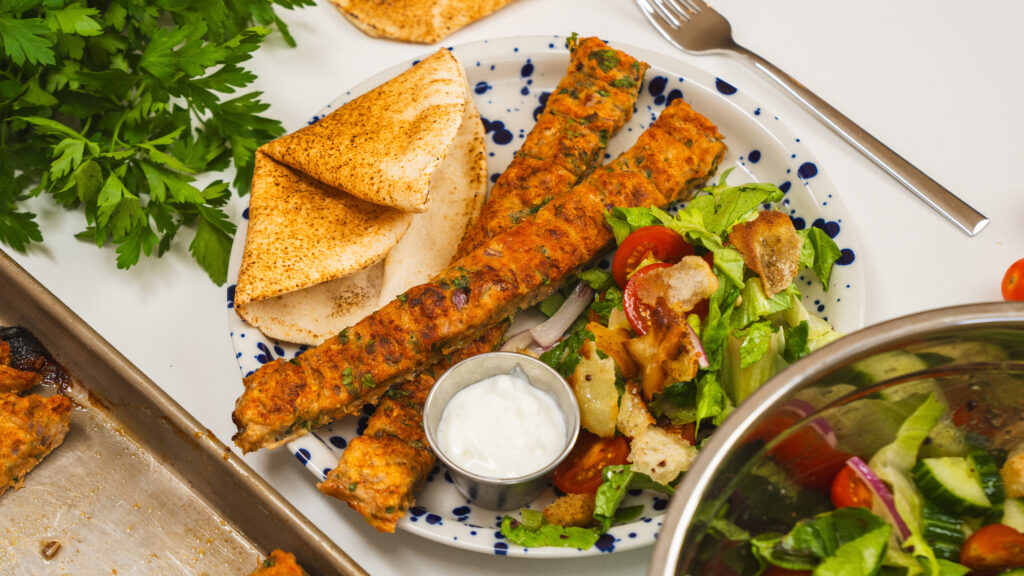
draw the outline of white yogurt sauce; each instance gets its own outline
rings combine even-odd
[[[454,395],[444,410],[438,428],[438,441],[440,449],[449,460],[465,470],[481,476],[493,478],[512,478],[536,472],[551,462],[564,450],[566,443],[565,419],[554,398],[547,393],[532,386],[522,373],[517,371],[512,374],[501,374],[482,380],[463,389]]]

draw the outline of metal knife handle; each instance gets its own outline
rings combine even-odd
[[[990,220],[913,165],[782,70],[753,52],[735,43],[731,53],[747,59],[758,69],[780,85],[823,122],[927,204],[970,236],[974,236],[988,224]]]

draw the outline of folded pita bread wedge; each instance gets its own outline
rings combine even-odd
[[[484,141],[485,135],[480,116],[471,99],[467,97],[467,104],[462,123],[446,158],[431,178],[431,205],[427,212],[416,215],[402,239],[388,254],[385,260],[383,278],[379,302],[382,306],[411,287],[424,283],[447,267],[455,253],[459,242],[480,211],[486,194],[486,159]]]
[[[434,43],[467,25],[509,4],[512,0],[405,0],[400,2],[381,0],[331,0],[338,10],[354,25],[370,36],[419,43]]]
[[[235,295],[235,310],[245,320],[275,338],[290,340],[300,337],[290,331],[293,324],[298,329],[300,325],[285,319],[293,315],[284,312],[302,304],[283,301],[282,295],[294,294],[299,290],[356,274],[383,260],[387,254],[399,241],[412,222],[413,214],[369,203],[323,184],[257,151],[249,210],[249,225]],[[383,268],[374,282],[370,278],[350,279],[351,284],[360,288],[350,295],[337,301],[337,312],[346,317],[363,309],[367,303],[375,307]]]
[[[429,202],[429,182],[431,175],[443,159],[461,123],[466,103],[466,80],[463,68],[449,50],[441,49],[396,77],[348,103],[313,124],[264,145],[260,149],[275,160],[299,170],[328,185],[370,202],[408,212],[425,212]]]
[[[486,163],[483,125],[463,80],[463,105],[456,132],[450,137],[437,165],[428,174],[427,196],[433,199],[426,213],[416,214],[366,202],[317,180],[258,151],[250,201],[249,228],[235,295],[235,311],[247,322],[274,339],[314,345],[340,332],[411,286],[421,283],[444,268],[463,234],[478,213],[486,192]],[[417,130],[431,131],[431,124],[420,124]],[[348,153],[361,153],[348,147]]]

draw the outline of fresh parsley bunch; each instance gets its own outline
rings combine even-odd
[[[237,171],[233,184],[240,194],[248,193],[256,147],[284,132],[279,122],[259,115],[269,107],[259,100],[260,92],[235,93],[253,82],[256,76],[241,66],[275,25],[291,46],[295,43],[274,10],[274,5],[287,9],[313,4],[313,0],[0,0],[0,241],[19,251],[43,238],[33,214],[18,207],[20,202],[47,192],[61,206],[84,209],[88,227],[77,236],[100,245],[115,244],[118,268],[128,269],[143,255],[166,253],[182,225],[196,228],[189,250],[215,283],[224,284],[234,228],[223,209],[231,194],[227,183],[218,180],[201,189],[193,184],[198,173],[223,171],[233,163]]]

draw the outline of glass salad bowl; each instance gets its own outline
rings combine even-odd
[[[921,536],[922,525],[933,528],[921,515],[931,513],[933,496],[965,535],[991,522],[1002,522],[1003,507],[994,496],[989,507],[959,509],[956,498],[951,502],[933,493],[950,481],[948,470],[938,470],[938,485],[921,464],[969,462],[968,470],[990,496],[986,477],[971,455],[994,457],[996,478],[1003,461],[1024,443],[1024,302],[1006,302],[952,307],[907,316],[864,329],[828,345],[786,368],[752,395],[717,430],[676,489],[649,565],[649,575],[741,575],[767,573],[788,573],[765,560],[766,555],[801,547],[791,538],[786,547],[773,547],[798,524],[837,510],[831,490],[837,474],[849,466],[875,515],[885,520],[873,551],[884,556],[886,565],[910,557],[909,570],[887,568],[883,573],[935,573],[936,561],[923,558],[925,545],[914,547],[911,538],[921,537],[938,557],[960,562],[959,547],[947,550],[930,534]],[[806,550],[830,544],[804,544],[789,569],[799,568]],[[870,546],[856,551],[871,556]],[[844,513],[848,519],[860,513]]]

